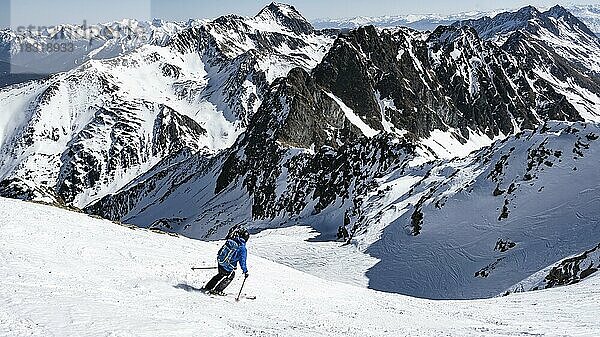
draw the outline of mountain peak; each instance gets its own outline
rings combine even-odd
[[[518,10],[517,13],[522,15],[524,14],[529,16],[534,17],[540,14],[540,13],[537,9],[537,8],[531,5],[528,5]]]
[[[474,28],[467,25],[462,25],[443,26],[443,25],[436,28],[430,35],[427,40],[429,42],[436,42],[442,44],[448,44],[452,43],[457,40],[462,38],[473,39],[479,39],[478,33]]]
[[[297,11],[294,6],[287,4],[273,2],[262,9],[254,18],[255,20],[262,21],[274,21],[296,33],[311,34],[314,30],[310,22]]]
[[[261,16],[262,14],[269,13],[279,13],[288,16],[301,16],[301,14],[297,11],[293,5],[286,4],[282,3],[272,2],[271,3],[262,9],[257,16]]]
[[[540,17],[542,13],[535,7],[530,5],[522,8],[514,12],[510,11],[498,14],[494,19],[495,19],[504,23],[512,22],[511,26],[514,25],[522,27],[526,25],[529,21]]]
[[[565,8],[559,5],[555,5],[555,6],[551,8],[547,11],[543,13],[543,16],[547,18],[562,19],[572,27],[576,27],[578,28],[590,37],[594,38],[597,36],[589,28],[589,27]]]
[[[492,39],[503,35],[507,35],[523,29],[537,34],[538,30],[545,29],[556,35],[560,34],[557,20],[561,20],[565,22],[570,29],[576,29],[596,40],[595,34],[581,21],[562,6],[557,5],[542,13],[532,6],[527,6],[522,8],[515,12],[507,12],[501,13],[492,18],[486,17],[475,20],[468,20],[458,21],[452,25],[466,25],[474,27],[482,38],[487,39]]]
[[[552,7],[545,13],[548,17],[549,16],[557,18],[566,16],[570,16],[571,14],[568,10],[563,7],[559,5],[556,5]]]

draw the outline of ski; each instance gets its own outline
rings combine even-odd
[[[254,295],[241,294],[240,299],[256,300],[258,298]],[[227,294],[229,295],[236,296],[233,294]]]
[[[201,292],[207,295],[212,298],[224,298],[228,299],[233,298],[235,299],[237,296],[237,294],[231,293],[226,293],[223,295],[212,294],[208,292],[205,291]],[[239,299],[255,300],[257,299],[257,295],[242,294]]]

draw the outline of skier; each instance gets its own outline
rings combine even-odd
[[[216,295],[225,296],[224,290],[231,282],[234,278],[238,261],[246,279],[249,276],[246,264],[247,253],[246,244],[249,238],[249,232],[244,228],[240,228],[235,231],[235,235],[228,235],[227,241],[219,251],[217,258],[218,264],[218,274],[213,277],[206,285],[204,289],[207,293]]]

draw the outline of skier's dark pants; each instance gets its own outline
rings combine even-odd
[[[219,292],[222,292],[232,281],[234,279],[235,273],[234,271],[229,272],[224,269],[220,266],[218,268],[218,274],[216,275],[206,284],[205,289],[209,291],[212,290]]]

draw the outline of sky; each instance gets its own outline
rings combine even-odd
[[[0,0],[0,27],[37,26],[48,26],[61,23],[88,24],[113,21],[125,18],[145,19],[160,18],[171,21],[182,21],[191,18],[213,18],[221,15],[234,13],[245,16],[252,16],[272,1],[227,0],[69,0]],[[535,6],[548,7],[558,4],[565,5],[574,4],[600,4],[600,0],[572,0],[568,1],[554,0],[516,0],[494,1],[472,0],[430,0],[426,1],[404,0],[289,0],[284,2],[294,5],[307,19],[324,18],[336,18],[360,16],[371,16],[433,13],[440,14],[450,14],[475,10],[480,11],[504,8],[516,8],[531,4]]]

